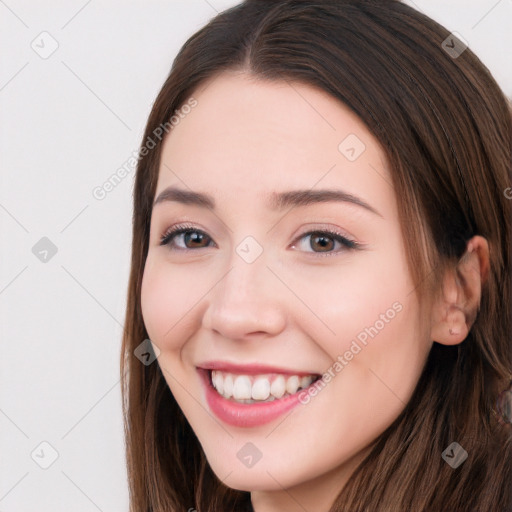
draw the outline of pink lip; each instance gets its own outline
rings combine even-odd
[[[211,411],[222,421],[233,426],[246,428],[259,426],[270,422],[289,411],[300,403],[298,395],[305,390],[300,390],[294,394],[285,398],[275,400],[270,402],[249,404],[241,404],[225,398],[218,393],[213,387],[210,381],[209,370],[202,368],[197,368],[205,389],[207,403]],[[270,367],[259,367],[265,370],[251,373],[284,373],[282,372],[268,371]],[[235,373],[243,373],[248,374],[245,368],[243,372],[233,371]]]
[[[220,361],[209,361],[198,365],[198,369],[214,370],[218,370],[233,373],[246,375],[265,374],[270,374],[275,373],[289,375],[305,376],[315,374],[314,372],[300,371],[293,369],[287,369],[274,366],[258,364],[239,364]]]

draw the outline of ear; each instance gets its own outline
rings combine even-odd
[[[480,236],[475,236],[468,241],[466,251],[457,264],[456,268],[449,269],[443,277],[443,288],[441,296],[433,303],[432,315],[431,336],[432,340],[445,345],[454,345],[462,342],[467,336],[477,315],[480,305],[482,284],[487,280],[489,273],[489,248],[487,240]]]

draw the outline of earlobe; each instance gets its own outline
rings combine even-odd
[[[437,305],[437,315],[434,315],[431,333],[432,340],[445,345],[455,345],[460,343],[465,340],[469,332],[471,325],[468,325],[466,314],[457,306],[453,304],[449,304],[445,302],[444,305]]]
[[[438,299],[434,302],[432,312],[431,339],[445,345],[455,345],[461,343],[467,336],[476,318],[480,306],[482,285],[487,280],[489,271],[489,247],[486,239],[480,236],[475,236],[468,242],[466,252],[459,261],[456,267],[448,270],[443,278],[443,289]]]

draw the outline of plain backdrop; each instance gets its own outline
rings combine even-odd
[[[128,511],[119,379],[119,356],[130,259],[133,171],[100,201],[93,193],[138,149],[149,110],[181,45],[214,14],[239,2],[226,0],[110,1],[87,0],[33,2],[14,0],[0,0],[0,151],[1,159],[0,220],[1,263],[0,268],[0,512],[122,512]],[[458,32],[487,66],[510,98],[512,94],[512,0],[483,0],[475,1],[415,0],[415,6],[453,31]]]

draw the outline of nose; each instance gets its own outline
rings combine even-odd
[[[250,264],[245,261],[236,254],[230,260],[229,265],[223,278],[218,282],[207,296],[209,303],[203,315],[203,327],[214,332],[227,339],[240,340],[257,336],[277,336],[286,326],[286,311],[282,292],[279,288],[280,282],[268,267],[264,254]]]

